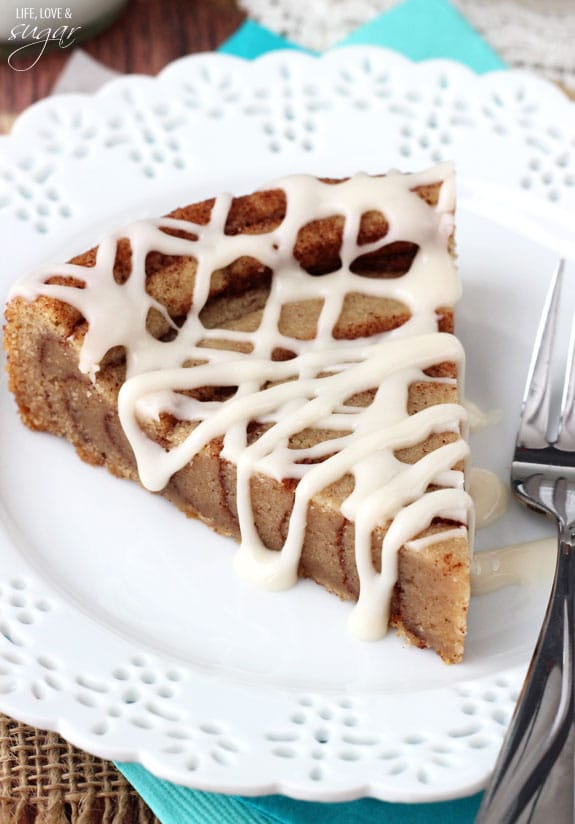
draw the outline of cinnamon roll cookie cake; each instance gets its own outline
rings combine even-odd
[[[409,643],[434,649],[448,663],[462,659],[468,605],[471,502],[464,488],[466,415],[459,399],[464,352],[453,334],[453,306],[460,294],[453,244],[454,178],[449,164],[418,173],[326,179],[297,175],[280,179],[247,196],[224,195],[181,208],[158,220],[144,220],[122,228],[68,263],[44,265],[21,279],[12,290],[6,310],[5,343],[10,384],[25,425],[68,438],[84,460],[165,496],[184,512],[239,542],[234,561],[238,574],[263,587],[283,590],[305,575],[354,605],[350,610],[349,631],[365,639],[379,639],[391,623]]]

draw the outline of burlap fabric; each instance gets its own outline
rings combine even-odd
[[[68,744],[56,733],[39,731],[0,714],[0,824],[160,824],[156,818],[138,795],[111,763],[87,754]]]

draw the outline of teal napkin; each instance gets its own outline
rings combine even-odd
[[[399,52],[415,61],[436,58],[448,58],[464,64],[478,73],[507,68],[505,63],[447,0],[406,0],[354,31],[338,45],[379,45]]]
[[[383,802],[368,798],[339,803],[324,803],[300,801],[277,795],[253,797],[228,796],[192,790],[156,778],[138,764],[118,763],[117,767],[135,788],[163,824],[471,824],[476,816],[481,798],[481,794],[453,801],[410,805]]]
[[[365,799],[342,803],[322,803],[298,801],[278,795],[249,798],[221,795],[192,790],[158,779],[138,764],[118,763],[117,767],[132,784],[163,824],[471,824],[477,812],[481,794],[455,801],[416,805],[394,804]],[[445,58],[457,60],[479,73],[505,68],[505,64],[498,56],[447,0],[407,0],[359,28],[337,45],[377,45],[396,50],[414,60]],[[247,21],[220,47],[219,51],[252,59],[274,49],[296,49],[300,48],[252,21]]]
[[[312,52],[297,45],[251,20],[247,20],[218,48],[219,52],[250,59],[256,58],[270,51],[285,49],[303,51],[308,53]]]
[[[506,68],[505,63],[447,0],[406,0],[362,26],[336,45],[375,45],[395,50],[416,61],[434,58],[447,58],[458,61],[479,73]],[[296,49],[309,52],[263,27],[254,21],[248,20],[226,41],[219,47],[218,51],[247,58],[255,58],[269,51],[279,49]]]

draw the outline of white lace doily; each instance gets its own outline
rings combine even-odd
[[[84,749],[111,759],[136,761],[177,783],[224,792],[284,794],[333,801],[365,795],[396,801],[440,800],[478,790],[492,767],[534,639],[546,593],[536,586],[510,589],[473,604],[465,663],[449,669],[431,653],[403,648],[394,636],[377,646],[355,643],[346,635],[347,606],[306,582],[286,594],[253,593],[232,575],[230,542],[187,520],[165,501],[82,463],[64,441],[26,430],[19,422],[3,371],[0,383],[0,710],[29,723],[57,730]],[[458,313],[460,328],[468,337],[470,395],[487,409],[519,401],[523,379],[517,364],[526,362],[545,287],[544,277],[559,249],[574,259],[572,219],[561,210],[575,206],[575,107],[555,87],[526,73],[507,71],[481,77],[447,60],[417,65],[381,48],[337,49],[320,59],[279,51],[252,62],[221,55],[198,55],[173,63],[157,78],[121,77],[95,94],[49,97],[20,116],[11,135],[0,139],[0,294],[21,271],[47,259],[61,260],[91,245],[106,229],[226,190],[245,191],[283,174],[298,171],[330,176],[395,167],[415,169],[453,157],[463,183],[457,245],[466,292]],[[514,410],[481,445],[481,462],[504,473],[504,445],[513,445]],[[532,536],[540,524],[511,519],[494,540],[502,544]]]
[[[510,66],[538,71],[575,89],[575,10],[571,0],[453,0],[454,4]],[[301,45],[320,52],[342,39],[356,28],[396,4],[401,0],[320,0],[311,3],[307,0],[239,0],[249,15],[274,31]]]

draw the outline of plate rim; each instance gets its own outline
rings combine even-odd
[[[388,786],[384,789],[370,781],[344,788],[339,790],[332,786],[327,793],[320,785],[304,781],[291,783],[285,778],[262,784],[252,783],[240,787],[203,778],[190,772],[188,785],[195,788],[226,793],[258,794],[276,792],[295,798],[310,800],[348,800],[366,795],[384,800],[410,802],[443,800],[465,796],[479,789],[487,776],[485,767],[481,776],[467,777],[467,783],[435,793],[431,784],[425,792],[411,792],[402,785],[396,794]],[[9,698],[14,693],[2,691],[7,679],[0,672],[0,707],[23,722],[58,732],[71,742],[102,757],[117,760],[133,760],[169,780],[174,780],[169,767],[165,770],[155,756],[143,745],[132,748],[107,747],[103,738],[89,736],[78,727],[79,722],[41,711],[42,703],[36,703],[37,711],[26,712],[26,706]],[[95,96],[103,101],[117,91],[143,82],[149,86],[161,78],[161,82],[167,82],[173,74],[192,64],[220,63],[267,66],[277,66],[282,61],[293,61],[301,65],[308,61],[339,62],[339,49],[320,56],[313,56],[291,51],[273,52],[254,61],[215,53],[204,53],[181,58],[168,66],[156,78],[140,75],[118,78],[109,82]],[[435,69],[443,67],[468,82],[490,84],[494,75],[503,75],[508,79],[511,71],[491,72],[486,75],[478,75],[471,70],[453,61],[435,60],[416,63],[394,52],[376,47],[350,46],[344,48],[357,55],[366,56],[384,53],[387,59],[396,66],[409,67],[408,71],[423,71],[431,63]],[[34,125],[38,117],[55,105],[65,106],[76,100],[93,100],[94,94],[80,95],[63,95],[40,101],[17,118],[12,135],[0,141],[0,148],[16,143],[18,139],[25,137],[24,143],[34,142]],[[515,75],[528,76],[530,82],[555,97],[555,101],[575,107],[559,90],[550,83],[528,73],[514,71]],[[507,673],[514,685],[521,677],[522,668],[515,668]],[[0,639],[0,652],[6,651],[6,639],[4,635]],[[182,778],[181,771],[178,776],[178,783],[186,783]],[[36,661],[34,665],[35,671],[43,666]],[[556,206],[557,213],[566,211]]]

